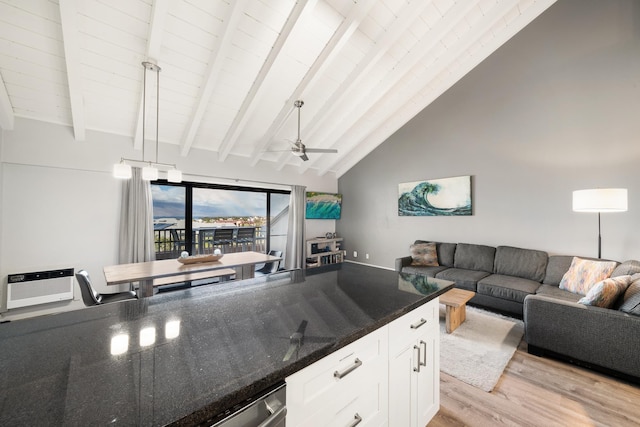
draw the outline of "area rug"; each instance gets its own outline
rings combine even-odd
[[[524,332],[523,322],[518,320],[473,307],[466,307],[466,321],[450,334],[445,332],[445,306],[440,305],[440,370],[466,383],[488,392],[492,391],[520,342]]]

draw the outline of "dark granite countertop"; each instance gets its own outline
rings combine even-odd
[[[0,324],[0,425],[13,425],[196,425],[206,423],[230,408],[241,405],[257,394],[284,381],[285,377],[382,326],[443,293],[451,287],[425,278],[346,262],[333,269],[286,272],[244,281],[234,281],[157,295],[153,297]],[[290,347],[290,336],[305,324],[303,345],[284,361]],[[112,355],[115,336],[127,336],[128,344],[122,354]],[[156,336],[151,344],[141,342],[146,336]]]

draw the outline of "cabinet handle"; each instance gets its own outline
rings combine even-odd
[[[414,324],[410,325],[410,328],[413,329],[417,329],[427,323],[427,320],[423,318],[421,318],[420,321],[419,321]]]
[[[416,362],[416,366],[413,369],[414,372],[420,372],[420,347],[416,345],[414,345],[414,356],[415,354],[415,350],[419,351],[418,352],[418,355],[416,359],[415,359],[417,363]]]
[[[287,412],[286,406],[283,406],[275,412],[262,422],[258,427],[270,427],[274,426],[279,425],[279,423],[285,419]]]
[[[426,357],[427,351],[427,344],[425,341],[421,340],[420,343],[423,347],[422,351],[424,356],[424,360],[423,362],[419,362],[419,365],[426,366],[427,356]]]
[[[362,418],[357,412],[354,416],[354,421],[353,421],[346,427],[354,427],[361,423],[362,422]]]
[[[357,358],[356,358],[353,364],[341,372],[336,370],[334,373],[334,377],[340,379],[344,377],[362,365],[362,361],[361,361]]]

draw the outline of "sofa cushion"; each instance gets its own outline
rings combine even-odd
[[[533,280],[508,275],[492,274],[478,281],[477,288],[477,293],[491,296],[502,299],[515,301],[523,304],[525,296],[535,293],[541,283]]]
[[[435,243],[418,243],[410,246],[410,254],[412,259],[411,266],[438,266],[438,260]]]
[[[617,265],[617,263],[612,261],[596,261],[574,257],[570,267],[563,277],[559,285],[559,288],[582,295],[586,295],[590,288],[600,281],[609,277]]]
[[[494,272],[498,274],[523,278],[535,281],[539,283],[544,279],[547,265],[548,254],[544,251],[525,249],[507,246],[498,246],[495,251]]]
[[[628,260],[618,265],[614,270],[611,275],[611,277],[623,276],[624,275],[633,275],[640,272],[640,261],[632,260]]]
[[[418,274],[433,278],[438,273],[449,268],[450,267],[444,266],[416,266],[410,265],[402,268],[402,272],[405,273]]]
[[[636,274],[631,277],[631,282],[621,299],[620,305],[618,306],[618,310],[627,313],[636,315],[640,315],[640,274]]]
[[[456,243],[435,242],[439,265],[443,266],[454,267],[454,256],[456,248]],[[416,240],[414,244],[423,243],[431,243],[423,240]]]
[[[611,277],[603,280],[595,284],[587,293],[587,294],[577,302],[581,304],[595,306],[604,308],[608,308],[612,307],[620,295],[624,293],[631,282],[631,275],[625,275],[623,276]]]
[[[536,295],[540,295],[557,299],[573,302],[577,302],[581,297],[581,295],[575,293],[560,289],[557,285],[547,285],[543,284],[536,290]]]
[[[449,268],[441,272],[437,273],[435,277],[446,280],[454,281],[457,288],[459,288],[476,292],[477,288],[477,282],[491,273],[482,271],[453,268]]]
[[[495,248],[489,246],[472,244],[458,243],[456,247],[454,265],[455,269],[478,270],[488,272],[493,272],[494,259],[495,253]]]
[[[573,256],[557,255],[552,255],[554,256],[549,256],[547,264],[545,276],[542,283],[545,284],[558,286],[562,279],[564,275],[569,269],[573,260]]]

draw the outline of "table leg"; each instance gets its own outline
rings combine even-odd
[[[149,297],[153,296],[153,280],[143,280],[139,282],[138,296],[139,298],[144,297]]]
[[[237,267],[236,266],[237,278],[241,280],[248,279],[255,277],[255,265],[253,264],[248,264],[250,265],[245,265]]]
[[[458,307],[455,307],[447,305],[446,308],[446,333],[452,333],[456,329],[463,323],[466,318],[466,306],[464,304]]]

